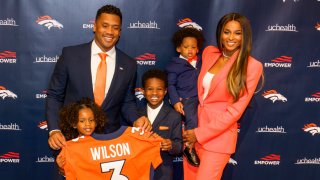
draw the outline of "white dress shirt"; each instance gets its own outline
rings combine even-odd
[[[197,60],[192,60],[190,63],[193,67],[196,68],[196,63],[197,63]],[[186,61],[188,61],[188,59],[184,57],[180,54],[179,58],[185,59]],[[188,63],[189,63],[189,62]]]
[[[163,105],[163,100],[162,102],[157,108],[153,109],[148,105],[147,106],[147,114],[149,121],[150,119],[150,121],[152,125],[154,121],[160,111],[160,109],[161,109]]]
[[[212,74],[209,72],[207,72],[204,77],[203,79],[202,86],[204,90],[203,101],[207,96],[210,88],[211,82],[214,76],[214,74]]]
[[[106,52],[108,56],[106,58],[107,67],[106,82],[105,96],[107,94],[111,84],[111,82],[113,78],[115,70],[116,58],[116,51],[114,46],[113,48]],[[94,91],[97,69],[99,64],[101,60],[99,55],[97,54],[103,52],[98,46],[95,41],[96,40],[93,40],[91,48],[91,67],[92,85]]]

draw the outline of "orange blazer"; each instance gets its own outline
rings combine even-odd
[[[207,97],[203,99],[204,90],[202,85],[204,76],[222,54],[219,49],[213,46],[209,46],[205,48],[202,56],[203,62],[201,70],[198,79],[198,94],[199,98],[198,115],[198,128],[195,129],[195,133],[198,142],[206,150],[215,152],[231,154],[235,152],[237,137],[237,122],[241,117],[254,93],[262,73],[263,69],[262,63],[249,56],[247,72],[247,80],[246,80],[248,92],[244,93],[237,102],[233,103],[233,99],[231,95],[228,91],[226,81],[228,73],[239,52],[234,53],[225,66],[213,77]]]

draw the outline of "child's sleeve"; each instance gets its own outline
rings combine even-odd
[[[58,155],[62,155],[62,157],[64,157],[66,162],[63,168],[64,168],[65,174],[65,176],[66,180],[76,180],[76,174],[74,170],[72,165],[70,164],[73,164],[69,161],[71,161],[69,154],[68,156],[68,152],[67,147],[63,147],[61,153]]]
[[[182,140],[182,120],[180,114],[176,113],[175,114],[177,115],[173,116],[175,117],[169,120],[173,122],[172,129],[172,133],[170,138],[172,142],[172,148],[169,152],[169,154],[176,155],[182,152],[183,141]]]
[[[177,79],[177,74],[173,72],[168,72],[168,77],[167,75],[168,81],[168,92],[171,103],[173,105],[180,101],[179,98],[180,98],[178,94],[176,89]]]

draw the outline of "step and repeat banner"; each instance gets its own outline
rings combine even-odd
[[[218,21],[225,13],[236,12],[244,14],[251,22],[253,34],[253,45],[252,56],[263,63],[266,82],[262,89],[256,93],[239,124],[239,139],[236,153],[231,158],[224,172],[223,179],[251,180],[290,179],[320,179],[320,12],[320,0],[235,0],[231,1],[219,0],[176,0],[172,1],[148,0],[43,0],[2,0],[0,8],[0,174],[2,180],[21,179],[57,179],[57,171],[52,153],[47,143],[48,133],[45,112],[46,92],[51,75],[63,47],[92,41],[93,35],[92,30],[96,12],[102,5],[112,4],[120,8],[123,14],[122,32],[118,47],[136,60],[138,67],[138,76],[136,90],[137,104],[143,104],[145,100],[140,90],[141,86],[140,77],[146,70],[156,67],[163,69],[171,58],[177,55],[171,40],[173,33],[183,27],[192,26],[203,31],[206,38],[205,45],[216,45],[215,34]],[[174,161],[175,167],[175,179],[182,179],[181,164],[181,157],[176,157]]]

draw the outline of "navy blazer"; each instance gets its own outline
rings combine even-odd
[[[91,67],[91,42],[83,44],[63,48],[62,53],[56,65],[47,91],[46,112],[49,130],[58,129],[59,111],[62,106],[79,100],[84,97],[88,97],[94,99],[92,84]],[[118,49],[116,47],[116,62],[114,75],[109,89],[105,99],[101,106],[105,113],[107,118],[107,124],[106,122],[105,132],[109,133],[117,130],[120,126],[121,117],[120,116],[121,112],[125,119],[131,122],[135,121],[138,117],[135,102],[134,91],[136,76],[136,72],[137,66],[135,61],[130,57]]]
[[[198,96],[197,87],[197,83],[198,77],[201,67],[201,59],[199,56],[195,68],[186,60],[178,57],[174,57],[169,63],[166,67],[165,69],[168,75],[168,92],[171,103],[173,105],[180,101],[180,98],[188,98]]]
[[[164,104],[163,105],[158,114],[152,125],[152,131],[156,133],[163,138],[172,140],[172,149],[169,151],[161,151],[161,155],[163,162],[155,171],[154,180],[171,180],[173,177],[173,161],[174,155],[181,154],[183,145],[182,140],[182,134],[181,115],[168,105]],[[147,106],[138,110],[140,116],[147,116]],[[162,129],[167,128],[166,130],[160,130],[160,125]]]

